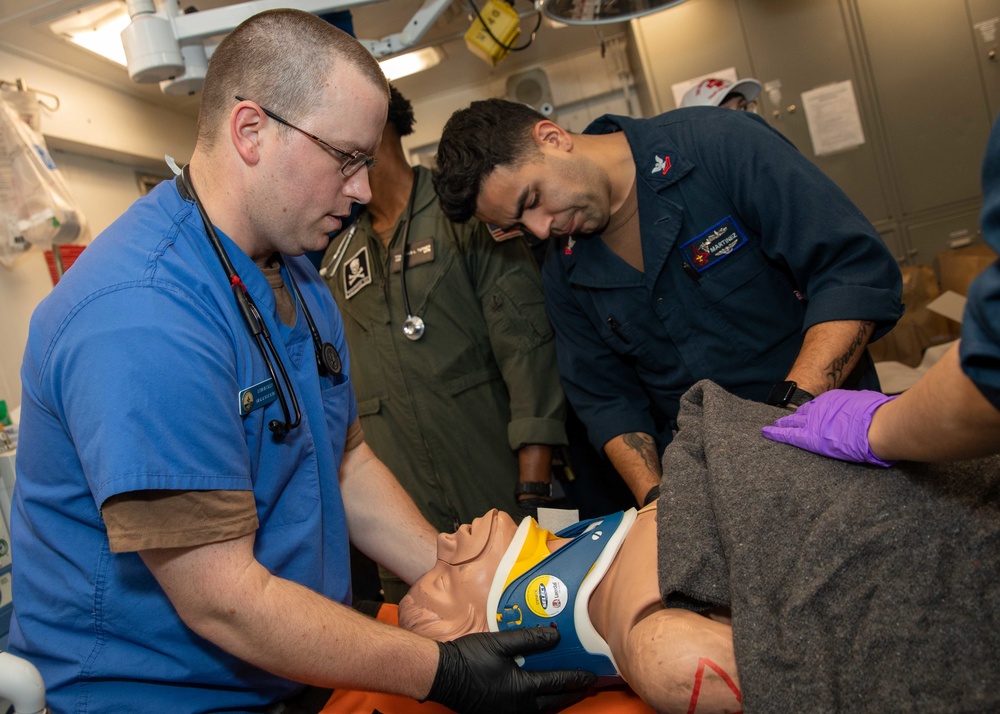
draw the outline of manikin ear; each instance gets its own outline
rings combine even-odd
[[[557,124],[549,120],[542,120],[533,127],[532,136],[538,148],[543,150],[547,148],[552,150],[569,151],[573,150],[573,139],[571,134]]]
[[[229,127],[231,140],[237,152],[246,164],[252,166],[260,161],[261,130],[266,117],[258,106],[252,102],[244,100],[238,103],[233,109],[229,118]]]

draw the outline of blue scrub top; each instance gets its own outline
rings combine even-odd
[[[970,287],[962,326],[960,353],[962,369],[991,403],[1000,410],[1000,261],[996,261],[977,277]],[[984,200],[981,216],[981,227],[984,240],[996,252],[1000,252],[1000,118],[994,125],[986,150],[982,172]]]
[[[591,124],[586,133],[625,132],[634,158],[644,272],[631,267],[595,235],[562,239],[543,267],[546,304],[556,334],[560,373],[569,400],[585,424],[595,449],[622,433],[641,432],[654,435],[661,450],[671,440],[681,397],[695,382],[708,378],[741,397],[763,401],[775,383],[785,378],[800,349],[805,331],[817,323],[836,320],[870,320],[876,323],[874,339],[886,333],[900,317],[902,280],[898,265],[876,231],[840,189],[786,140],[756,115],[712,107],[696,107],[641,120],[607,115]],[[871,368],[857,388],[878,388],[877,376]]]
[[[43,674],[51,707],[60,712],[161,712],[250,711],[290,695],[302,686],[259,670],[198,637],[181,622],[168,599],[136,553],[111,554],[99,507],[110,496],[137,490],[253,490],[260,524],[255,541],[255,558],[271,572],[346,604],[350,599],[347,527],[337,478],[348,426],[357,417],[342,323],[328,290],[304,258],[286,258],[286,270],[293,272],[323,339],[334,344],[344,363],[344,375],[337,379],[318,375],[313,345],[301,308],[291,329],[276,317],[274,293],[260,270],[226,235],[219,238],[257,305],[292,381],[302,412],[302,424],[280,441],[267,428],[268,420],[282,417],[278,401],[241,416],[239,391],[266,380],[269,372],[243,320],[194,204],[181,198],[174,182],[165,182],[139,201],[96,239],[33,314],[22,371],[23,395],[12,529],[14,557],[12,651],[32,661]]]

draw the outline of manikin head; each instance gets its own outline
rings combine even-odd
[[[425,636],[444,641],[470,633],[487,631],[486,610],[487,595],[497,567],[518,527],[507,514],[494,509],[469,524],[461,526],[456,533],[438,535],[436,564],[415,583],[399,605],[399,625]]]
[[[467,525],[463,525],[455,534],[438,535],[438,562],[415,583],[399,604],[399,624],[404,628],[437,640],[446,641],[471,633],[488,631],[487,618],[487,598],[498,566],[519,528],[507,514],[494,509]],[[558,544],[550,532],[535,528],[539,542],[552,549]]]

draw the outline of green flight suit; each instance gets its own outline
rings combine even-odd
[[[407,212],[400,216],[388,252],[372,229],[369,214],[363,213],[356,224],[332,239],[320,269],[342,313],[351,357],[351,375],[367,443],[398,479],[431,524],[446,533],[495,507],[513,514],[519,470],[516,450],[527,444],[565,445],[564,396],[558,378],[553,332],[544,310],[540,276],[531,251],[521,238],[495,243],[485,226],[475,219],[466,224],[452,224],[441,212],[427,168],[416,168],[412,223],[407,240],[406,286],[411,310],[426,322],[423,338],[413,342],[402,333],[406,315],[398,266]]]

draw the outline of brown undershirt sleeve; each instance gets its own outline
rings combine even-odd
[[[175,490],[141,490],[113,496],[105,501],[101,508],[112,552],[121,553],[157,548],[190,547],[237,538],[253,532],[259,527],[253,491],[237,490],[179,491]],[[345,452],[357,447],[364,441],[364,433],[359,420],[355,419],[349,427],[345,441]]]
[[[236,538],[254,532],[258,526],[254,494],[247,490],[215,490],[201,491],[143,490],[111,496],[103,503],[101,510],[108,534],[111,551],[116,553],[131,552],[157,548],[190,547]]]

